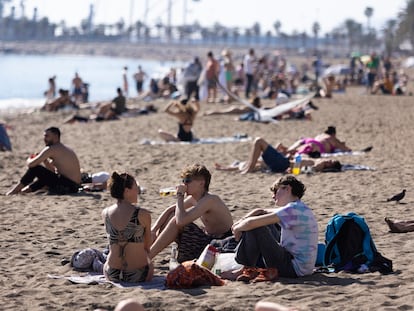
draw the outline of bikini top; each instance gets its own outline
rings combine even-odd
[[[140,209],[141,208],[137,207],[132,215],[130,220],[126,226],[123,230],[118,230],[112,226],[109,218],[108,211],[106,214],[105,225],[108,236],[109,244],[116,244],[121,242],[125,242],[140,243],[144,241],[144,236],[145,228],[139,223],[138,214]]]

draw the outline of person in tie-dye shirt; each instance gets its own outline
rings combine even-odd
[[[318,225],[312,210],[301,201],[306,189],[305,185],[292,175],[287,175],[282,177],[271,186],[272,195],[276,208],[272,209],[255,209],[233,225],[232,229],[236,239],[240,241],[237,248],[236,261],[245,266],[232,276],[243,281],[250,281],[256,278],[261,268],[277,268],[273,276],[290,277],[297,277],[312,274],[317,255],[318,233]]]

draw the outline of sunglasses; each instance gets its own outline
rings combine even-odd
[[[192,182],[194,180],[192,178],[186,177],[187,178],[183,178],[182,181],[183,184],[188,184]]]

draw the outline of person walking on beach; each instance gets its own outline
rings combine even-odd
[[[240,241],[237,247],[235,260],[244,266],[243,268],[232,272],[231,276],[237,280],[246,282],[271,281],[279,277],[285,277],[294,278],[312,274],[317,256],[318,232],[318,225],[314,213],[305,203],[301,201],[306,189],[305,185],[295,177],[291,175],[282,177],[271,186],[272,197],[275,203],[275,209],[255,209],[235,223],[232,228],[236,240]]]
[[[219,62],[215,59],[212,51],[209,51],[207,55],[208,61],[207,59],[206,68],[206,75],[207,83],[208,95],[207,102],[209,103],[213,103],[217,101],[217,80],[219,75],[220,65],[219,67]]]
[[[73,150],[61,143],[60,139],[61,133],[58,127],[49,127],[44,132],[44,140],[46,147],[40,153],[31,155],[27,160],[28,169],[21,179],[19,184],[18,184],[5,194],[12,195],[22,193],[28,193],[37,191],[47,186],[50,191],[57,194],[62,194],[77,193],[80,186],[81,180],[80,164],[77,155]]]
[[[184,71],[185,87],[185,91],[187,100],[191,100],[191,95],[194,94],[194,96],[195,100],[199,101],[200,100],[199,93],[199,88],[198,81],[202,72],[202,65],[198,57],[195,57],[193,61],[186,67]]]
[[[138,67],[138,70],[133,76],[134,79],[136,84],[136,88],[138,96],[142,94],[143,92],[143,88],[144,80],[147,75],[146,72],[144,72],[140,64]]]
[[[108,188],[113,198],[117,199],[116,203],[106,208],[102,212],[102,218],[104,222],[109,244],[109,253],[106,261],[104,265],[104,274],[107,279],[114,282],[119,282],[121,281],[134,283],[148,281],[152,279],[154,271],[154,267],[149,257],[149,253],[151,242],[151,215],[149,211],[138,206],[136,204],[141,193],[140,187],[136,180],[130,175],[126,173],[120,174],[113,172],[108,183]]]
[[[123,82],[123,92],[126,97],[128,97],[129,86],[128,81],[128,67],[126,66],[124,67],[123,68],[122,78]]]
[[[75,103],[78,104],[79,102],[83,102],[84,94],[84,84],[78,73],[76,71],[75,76],[72,80],[72,95],[74,98]]]
[[[232,216],[228,208],[219,196],[209,192],[209,187],[211,179],[211,175],[208,169],[204,165],[194,164],[183,169],[181,173],[182,183],[177,185],[176,204],[170,206],[165,210],[161,214],[154,224],[151,230],[153,237],[153,242],[150,252],[150,258],[153,258],[170,244],[175,241],[178,245],[178,257],[177,261],[181,263],[184,261],[191,260],[199,257],[205,247],[214,239],[221,239],[231,236],[231,227],[233,223]],[[193,222],[199,220],[204,224],[202,229]]]
[[[243,62],[243,66],[245,73],[246,78],[245,87],[245,97],[249,99],[250,93],[254,87],[254,77],[256,61],[255,52],[253,48],[249,49],[249,53],[244,56]]]

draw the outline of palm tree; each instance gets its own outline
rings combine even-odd
[[[345,27],[347,31],[348,42],[349,44],[349,48],[351,51],[358,42],[358,49],[361,42],[360,42],[362,35],[362,25],[358,23],[352,19],[348,19],[346,20],[345,21]]]
[[[280,36],[281,23],[278,19],[273,25],[274,29],[275,27],[276,35],[279,36]]]
[[[257,44],[258,43],[260,42],[261,28],[260,24],[257,21],[255,24],[254,22],[254,26],[253,24],[252,30],[256,39]]]
[[[414,0],[410,0],[407,2],[407,6],[404,11],[403,9],[400,13],[398,19],[399,23],[397,32],[399,39],[399,41],[402,41],[407,38],[414,47]]]
[[[393,49],[394,51],[395,45],[395,38],[397,21],[395,19],[391,19],[387,21],[383,30],[385,45],[386,54],[387,56],[391,56]]]
[[[373,14],[374,9],[371,7],[366,7],[364,13],[364,14],[367,18],[367,30],[369,33],[370,29],[370,20]]]
[[[315,50],[317,50],[317,44],[318,36],[320,29],[320,24],[318,22],[314,22],[312,27],[312,31],[314,35]]]

